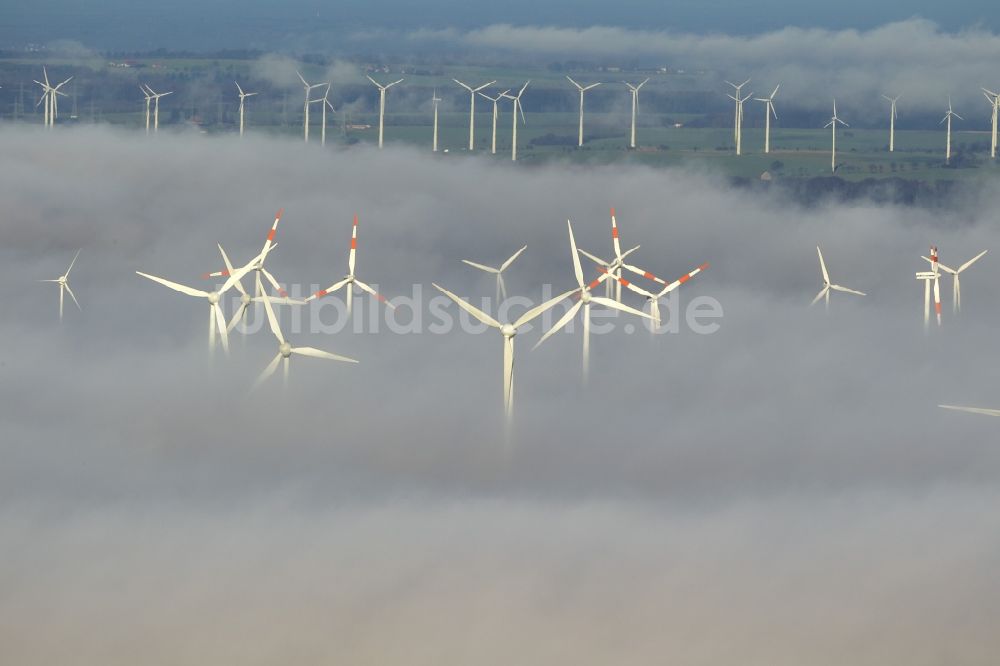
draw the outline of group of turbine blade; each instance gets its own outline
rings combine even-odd
[[[939,282],[942,271],[952,276],[953,292],[953,313],[958,314],[961,309],[961,288],[960,275],[986,254],[989,250],[984,250],[955,269],[939,262],[937,246],[930,246],[930,256],[921,256],[924,260],[930,263],[931,270],[916,272],[916,280],[924,282],[924,320],[925,328],[929,327],[931,292],[933,288],[935,313],[938,327],[942,322],[941,303]]]
[[[64,304],[64,296],[67,291],[76,305],[82,312],[82,308],[79,303],[68,282],[69,275],[79,255],[81,250],[78,249],[65,273],[57,279],[48,279],[38,280],[41,282],[49,282],[58,284],[59,288],[59,317],[61,322],[63,318]]]
[[[823,287],[813,300],[810,305],[814,305],[821,299],[825,299],[825,308],[829,312],[830,296],[830,291],[836,291],[853,294],[861,296],[867,295],[863,292],[832,283],[827,268],[821,249],[817,246],[817,252],[819,260],[823,282]]]
[[[614,282],[614,299],[620,304],[623,287],[645,298],[650,307],[650,317],[653,322],[653,332],[660,328],[659,300],[708,267],[706,262],[670,283],[647,270],[624,261],[628,256],[639,249],[639,244],[623,252],[621,248],[618,226],[614,207],[610,210],[612,246],[614,253],[614,260],[606,261],[595,255],[582,249],[576,251],[597,264],[598,270],[610,278],[605,281],[606,297],[610,298],[612,294],[611,289]],[[654,292],[644,289],[623,277],[623,269],[661,286],[659,290]]]

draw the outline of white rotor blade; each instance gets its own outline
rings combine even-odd
[[[998,417],[1000,417],[1000,409],[991,409],[968,407],[945,405],[937,405],[941,408],[950,410],[963,412]]]
[[[341,356],[310,347],[297,347],[291,349],[291,353],[311,357],[335,361],[354,363],[358,363],[358,361],[349,357]]]
[[[210,293],[196,289],[174,282],[138,271],[136,271],[137,274],[174,290],[191,296],[207,298]]]
[[[652,316],[641,311],[617,302],[615,300],[597,296],[591,298],[591,304],[600,304],[600,305],[645,318],[649,319],[653,319]]]
[[[962,272],[968,268],[986,254],[987,254],[988,250],[985,250],[973,258],[961,265],[957,272]]]
[[[824,284],[829,284],[830,280],[826,265],[821,251],[818,245],[817,250],[818,255],[824,282]]]
[[[810,304],[810,306],[814,305],[826,295],[830,291],[830,286],[824,286],[823,288],[813,300]]]
[[[231,276],[235,272],[229,259],[221,244],[217,244],[226,267],[227,274]],[[248,295],[242,284],[241,280],[237,279],[234,284],[239,292],[244,295]],[[253,263],[252,259],[251,263]]]
[[[282,354],[278,353],[274,358],[256,379],[253,385],[253,389],[257,387],[272,375],[276,370],[282,359]]]
[[[499,271],[502,272],[512,264],[526,249],[528,245],[525,245],[516,252],[500,266]]]
[[[838,285],[832,284],[831,283],[830,288],[834,290],[846,293],[850,293],[862,296],[866,296],[865,293]]]
[[[212,305],[215,320],[215,324],[221,337],[223,349],[226,354],[229,354],[228,335],[228,327],[221,306],[217,303]]]
[[[577,291],[577,289],[573,289],[551,299],[530,309],[523,314],[513,324],[514,328],[518,328],[529,322],[533,319],[550,309],[569,296]]]
[[[465,310],[481,322],[495,328],[501,328],[501,324],[492,317],[451,292],[436,284],[432,283],[434,287],[443,293],[456,303],[460,307]]]
[[[576,302],[563,316],[560,320],[547,331],[542,336],[532,349],[537,349],[541,344],[555,333],[562,329],[576,314],[583,304],[582,300]]]
[[[466,264],[483,271],[493,274],[500,273],[499,269],[487,266],[473,262],[468,260],[462,259],[461,261]]]
[[[567,221],[568,230],[571,247],[571,251],[574,269],[574,273],[577,281],[580,288],[584,288],[585,284],[576,245],[570,220]]]
[[[76,298],[71,288],[67,282],[65,285],[67,291],[78,308],[78,309],[82,311],[82,308]]]
[[[349,283],[349,279],[347,278],[335,283],[327,288],[319,291],[306,298],[306,302],[334,293],[345,285]]]
[[[264,302],[267,318],[272,332],[281,344],[285,344],[285,340],[272,307],[270,303],[270,299],[265,295]]]
[[[282,288],[272,274],[265,269],[261,268],[260,273],[262,273],[271,285],[281,296],[285,296],[286,294],[285,290]]]
[[[67,279],[82,249],[78,249],[78,250],[70,264],[69,267],[64,275]]]
[[[241,321],[245,314],[249,306],[249,302],[245,303],[241,303],[236,312],[225,329],[229,332],[233,330],[239,321]]]
[[[578,252],[600,266],[609,267],[611,263],[599,258],[583,249],[578,248]]]
[[[370,286],[359,280],[355,280],[355,284],[361,289],[365,291],[382,303],[394,310],[395,306]]]

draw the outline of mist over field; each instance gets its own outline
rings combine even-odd
[[[404,148],[325,150],[288,140],[162,132],[155,138],[104,128],[2,128],[0,132],[0,303],[0,563],[0,656],[16,664],[182,664],[329,661],[425,664],[677,662],[704,664],[988,664],[1000,648],[995,629],[1000,603],[1000,456],[994,419],[943,412],[938,402],[1000,407],[1000,370],[995,363],[1000,188],[982,183],[935,210],[858,201],[801,207],[778,191],[736,189],[720,178],[674,169],[513,165]],[[532,351],[538,328],[516,337],[515,421],[505,435],[501,407],[501,339],[494,331],[433,333],[432,280],[477,303],[493,294],[494,282],[459,259],[496,265],[525,243],[529,248],[505,276],[509,292],[533,300],[574,287],[565,220],[571,219],[581,248],[610,256],[608,208],[616,207],[624,246],[642,243],[634,263],[672,279],[707,261],[712,267],[679,289],[678,312],[699,297],[714,299],[724,312],[716,333],[626,331],[624,315],[593,341],[589,384],[581,384],[580,326]],[[137,269],[201,288],[201,273],[220,268],[217,241],[239,262],[258,252],[278,207],[286,209],[267,265],[293,294],[325,287],[345,273],[352,215],[360,214],[357,274],[398,304],[395,323],[421,329],[421,334],[394,334],[383,308],[359,296],[355,315],[379,318],[379,331],[320,333],[337,319],[337,307],[320,301],[293,319],[288,307],[278,307],[292,342],[357,358],[357,366],[293,357],[288,392],[277,375],[254,392],[248,387],[277,351],[268,330],[232,335],[232,355],[208,357],[205,304],[134,275]],[[923,332],[921,284],[912,277],[933,242],[949,266],[991,249],[963,278],[963,312],[954,317],[946,279],[944,327]],[[864,298],[834,293],[829,313],[809,303],[821,287],[815,245],[821,245],[834,281],[870,294]],[[79,247],[83,250],[69,280],[84,310],[69,305],[59,325],[56,287],[35,281],[60,276]]]

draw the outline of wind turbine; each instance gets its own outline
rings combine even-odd
[[[516,96],[512,96],[506,93],[503,96],[513,101],[512,116],[513,127],[512,132],[512,161],[516,161],[517,157],[517,126],[518,114],[520,114],[522,124],[526,124],[524,117],[521,101],[522,96],[531,81],[529,79],[522,87]]]
[[[51,107],[50,98],[52,87],[48,79],[47,72],[47,68],[43,66],[43,81],[34,80],[34,82],[42,87],[43,92],[38,102],[36,103],[35,108],[44,102],[43,117],[44,127],[48,128],[51,125],[49,120]]]
[[[44,82],[34,81],[43,88],[43,94],[36,107],[44,101],[46,105],[44,117],[46,126],[53,127],[58,115],[58,96],[67,96],[58,89],[74,78],[72,76],[55,86],[51,86],[47,74],[47,68],[43,67],[43,74]]]
[[[636,86],[628,82],[622,81],[628,87],[631,92],[631,124],[630,147],[636,149],[636,128],[638,108],[639,90],[650,80],[647,78]]]
[[[272,307],[270,297],[265,296],[263,300],[270,328],[278,342],[278,352],[271,362],[266,367],[254,382],[254,389],[258,386],[275,372],[279,363],[284,360],[283,369],[284,385],[287,389],[289,369],[289,359],[292,354],[329,360],[352,363],[358,363],[355,359],[337,355],[321,350],[310,347],[293,347],[287,341],[283,335]],[[261,287],[259,274],[257,280],[259,290]]]
[[[938,251],[936,246],[931,246],[929,262],[930,260],[932,271],[916,272],[916,279],[924,281],[925,286],[924,293],[924,322],[925,330],[929,327],[930,311],[931,284],[933,281],[933,287],[936,317],[938,326],[941,327],[941,309],[939,280],[940,276],[938,258]]]
[[[377,82],[370,76],[366,75],[369,80],[373,84],[379,89],[379,123],[378,146],[380,150],[383,145],[383,134],[386,92],[389,88],[403,81],[405,79],[400,79],[386,85],[383,85]]]
[[[830,127],[832,130],[832,141],[831,164],[832,173],[836,171],[836,131],[837,123],[839,123],[846,127],[850,127],[847,123],[841,120],[837,115],[835,99],[833,105],[833,115],[830,120],[830,122],[824,127]]]
[[[750,82],[751,78],[738,85],[728,81],[724,82],[734,88],[734,94],[727,94],[727,96],[735,102],[734,121],[734,140],[736,148],[736,155],[741,155],[742,132],[743,110],[743,104],[753,93],[744,98],[741,98],[741,89]]]
[[[601,85],[600,81],[586,86],[583,86],[567,75],[566,78],[579,90],[579,119],[578,142],[578,147],[582,147],[584,140],[584,123],[583,119],[584,111],[584,92]]]
[[[297,74],[304,87],[305,96],[304,107],[304,142],[308,144],[309,138],[309,132],[310,126],[309,117],[310,113],[309,104],[316,100],[311,100],[311,91],[314,89],[328,84],[321,83],[315,84],[311,84],[307,83],[300,73],[296,71]]]
[[[70,273],[81,250],[78,250],[65,273],[57,279],[39,280],[42,282],[50,282],[58,284],[59,288],[59,314],[60,320],[62,322],[64,305],[64,295],[67,291],[76,305],[82,311],[81,307],[68,283],[68,278]]]
[[[456,79],[452,80],[470,92],[470,119],[469,142],[468,150],[472,152],[475,148],[474,140],[475,118],[475,107],[476,93],[497,82],[494,80],[474,88]]]
[[[146,85],[146,89],[151,96],[153,101],[153,129],[154,133],[158,133],[158,120],[159,102],[160,98],[172,94],[174,91],[170,91],[162,93],[156,93],[150,86]]]
[[[638,245],[624,253],[621,250],[619,236],[619,232],[616,219],[615,209],[611,208],[610,212],[611,222],[612,243],[616,258],[609,268],[612,272],[611,277],[619,283],[616,286],[615,300],[621,303],[621,282],[622,268],[635,274],[663,285],[667,285],[668,283],[650,272],[628,263],[625,260],[626,256],[640,247]]]
[[[259,94],[255,92],[245,93],[238,82],[234,82],[238,90],[239,98],[239,133],[241,137],[244,136],[245,130],[245,98]]]
[[[998,140],[998,113],[1000,113],[1000,94],[994,92],[983,88],[984,95],[992,107],[991,120],[991,158],[995,159]]]
[[[890,153],[894,152],[895,121],[898,117],[897,112],[897,102],[900,96],[892,97],[883,94],[882,97],[890,102],[890,127],[889,150]]]
[[[326,141],[327,115],[327,107],[333,112],[335,112],[335,110],[328,98],[332,84],[327,83],[323,97],[319,101],[321,105],[321,146],[325,146]]]
[[[484,324],[498,330],[504,339],[503,366],[503,398],[505,415],[509,420],[512,416],[513,393],[514,339],[519,329],[553,307],[576,291],[572,290],[566,292],[530,309],[512,323],[502,323],[435,283],[433,286],[451,299],[460,307]]]
[[[466,264],[482,271],[496,275],[496,301],[498,308],[501,301],[501,296],[506,301],[507,295],[502,274],[526,249],[527,244],[517,251],[505,261],[497,268],[473,262],[469,260],[463,259],[461,261]]]
[[[510,92],[509,88],[495,97],[491,97],[481,92],[477,94],[492,102],[492,133],[491,154],[496,154],[497,122],[499,114],[498,104],[500,99],[502,99]]]
[[[346,287],[346,301],[348,317],[351,315],[352,305],[355,285],[392,309],[396,307],[373,288],[356,277],[355,271],[357,244],[358,216],[354,214],[352,229],[352,234],[348,262],[348,273],[344,277],[327,288],[316,292],[307,298],[306,302],[334,293],[342,287]]]
[[[437,97],[435,88],[432,95],[433,111],[433,145],[432,152],[438,152],[438,108],[441,98]]]
[[[989,250],[985,250],[963,264],[957,269],[953,269],[945,265],[935,261],[928,257],[922,257],[933,265],[937,263],[938,268],[942,271],[951,275],[953,280],[953,312],[957,314],[961,309],[960,274],[986,254]]]
[[[949,100],[948,110],[945,116],[939,124],[946,123],[947,130],[946,153],[946,164],[950,163],[951,151],[951,137],[952,117],[958,118],[960,120],[965,120],[961,116],[953,111],[950,95]]]
[[[777,117],[774,107],[773,101],[780,87],[779,83],[768,98],[756,98],[756,101],[765,103],[765,142],[764,153],[769,155],[770,149],[770,123],[772,115],[776,121]]]
[[[640,311],[607,298],[592,295],[591,290],[609,277],[608,273],[603,274],[589,284],[585,283],[570,220],[567,221],[574,271],[578,287],[569,293],[579,295],[579,300],[566,312],[562,318],[545,333],[534,347],[535,349],[555,333],[562,329],[583,307],[583,378],[586,383],[589,372],[590,318],[590,310],[592,303],[649,319],[653,317]]]
[[[232,287],[241,278],[253,268],[254,260],[261,258],[259,255],[250,262],[229,276],[222,288],[217,291],[209,292],[197,289],[142,272],[136,270],[137,274],[179,292],[192,296],[206,299],[209,306],[209,340],[210,350],[214,350],[216,331],[221,335],[223,349],[228,355],[228,329],[223,311],[220,305],[221,296]]]
[[[820,248],[817,245],[817,249],[823,281],[823,287],[814,299],[810,305],[813,305],[823,297],[825,300],[825,306],[827,311],[829,310],[830,296],[831,290],[863,296],[867,295],[863,292],[851,289],[832,283]]]

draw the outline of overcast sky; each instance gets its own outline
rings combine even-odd
[[[983,184],[934,211],[851,202],[804,209],[780,197],[735,190],[709,176],[634,167],[537,167],[398,148],[321,151],[292,141],[161,134],[158,140],[102,128],[1,129],[0,299],[6,312],[0,326],[0,646],[18,665],[326,661],[423,664],[672,661],[703,664],[988,663],[1000,647],[995,630],[1000,604],[997,421],[939,411],[939,401],[1000,407],[1000,370],[992,360],[1000,317],[994,298],[1000,265],[991,253],[963,276],[963,313],[955,318],[947,296],[942,330],[922,331],[921,256],[933,242],[952,266],[1000,242],[994,219],[1000,189]],[[496,334],[296,333],[291,341],[358,358],[358,366],[295,358],[286,394],[278,377],[255,392],[247,387],[277,351],[267,331],[234,338],[231,358],[207,357],[205,305],[134,275],[136,269],[195,285],[219,263],[215,242],[242,259],[258,251],[277,208],[286,208],[269,266],[285,283],[324,286],[344,274],[351,215],[360,213],[358,274],[397,300],[434,281],[473,299],[492,295],[493,283],[458,260],[498,263],[527,242],[506,283],[512,293],[538,300],[543,284],[566,290],[573,284],[565,223],[572,218],[580,246],[607,255],[610,206],[617,206],[623,242],[642,245],[635,263],[673,278],[708,260],[712,268],[681,288],[681,304],[701,295],[719,301],[725,313],[714,335],[626,333],[593,336],[590,384],[580,382],[580,327],[531,352],[538,330],[516,338],[515,424],[505,438],[501,420],[501,342]],[[835,293],[830,313],[807,305],[821,287],[815,245],[822,244],[834,281],[870,293],[865,299]],[[60,327],[55,287],[35,280],[58,277],[82,246],[71,282],[84,311],[70,305]],[[413,314],[400,300],[400,322]]]

